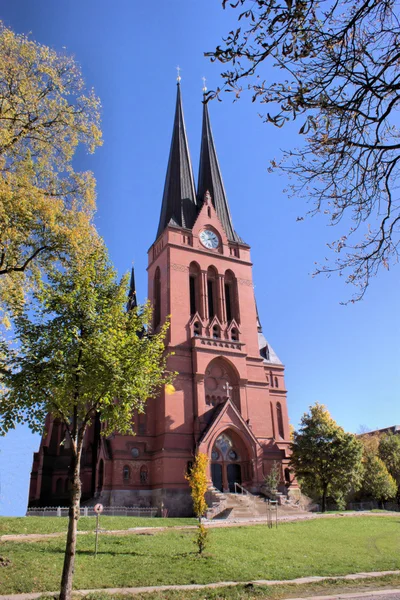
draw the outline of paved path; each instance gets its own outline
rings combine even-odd
[[[320,514],[300,512],[298,514],[277,516],[279,523],[331,518],[356,517],[384,517],[393,516],[400,517],[399,512],[388,512],[375,513],[358,511],[356,512],[348,512],[328,514]],[[123,530],[101,530],[101,535],[119,535],[119,536],[149,533],[155,533],[171,530],[185,530],[196,529],[197,525],[181,525],[183,526],[161,527],[136,527]],[[65,537],[66,531],[63,532],[49,533],[43,534],[39,533],[23,534],[7,534],[0,536],[0,542],[12,541],[15,542],[34,542],[52,538]],[[252,519],[244,519],[214,520],[204,520],[204,524],[209,528],[247,526],[267,523],[266,518],[259,517]],[[94,534],[94,530],[89,531],[77,531],[78,535]]]
[[[334,595],[326,596],[317,596],[297,598],[297,599],[292,598],[287,600],[336,600],[340,599],[345,600],[355,600],[364,598],[370,600],[400,600],[400,589],[394,589],[392,590],[380,590],[356,593],[352,593],[344,594],[342,593]]]
[[[271,586],[294,584],[300,585],[331,580],[340,581],[350,581],[369,579],[391,575],[400,575],[400,571],[369,572],[365,572],[343,576],[329,577],[321,577],[319,576],[298,578],[290,580],[253,580],[249,582],[219,582],[204,584],[171,585],[159,586],[138,587],[122,588],[107,588],[83,590],[74,590],[74,595],[83,597],[89,594],[103,593],[123,595],[133,595],[152,592],[159,592],[173,590],[181,591],[202,590],[228,587],[232,587],[240,585]],[[0,600],[35,600],[43,596],[57,596],[59,592],[42,592],[40,593],[12,594],[8,595],[0,595]],[[396,590],[387,590],[367,592],[367,596],[373,594],[382,600],[381,594],[391,595],[391,600],[395,600],[394,594],[400,594],[400,589]],[[348,594],[339,594],[332,596],[323,596],[317,597],[325,600],[328,598],[352,598],[363,597],[359,594],[355,592]]]

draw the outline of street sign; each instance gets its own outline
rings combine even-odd
[[[97,514],[101,514],[102,513],[104,508],[102,504],[100,503],[99,503],[94,506],[94,510]]]

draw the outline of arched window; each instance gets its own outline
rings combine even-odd
[[[279,387],[278,381],[278,379],[276,376],[274,379],[275,383],[275,387],[279,388],[277,387]]]
[[[284,439],[284,430],[283,423],[282,408],[280,403],[279,401],[276,405],[277,420],[279,436]]]
[[[230,269],[225,272],[224,282],[225,298],[226,319],[228,323],[234,318],[239,323],[239,317],[237,303],[237,282],[233,272]]]
[[[127,465],[126,464],[123,468],[123,477],[124,481],[128,481],[130,478],[130,467]]]
[[[219,339],[220,337],[220,329],[218,325],[214,325],[212,329],[212,335],[214,339]]]
[[[238,341],[238,330],[236,328],[232,328],[231,333],[231,337],[232,341]]]
[[[210,321],[217,313],[217,278],[218,276],[216,271],[213,267],[209,267],[207,274],[207,287],[208,309],[208,314]]]
[[[147,430],[147,416],[145,412],[141,412],[143,413],[138,413],[138,419],[137,417],[138,427],[138,433],[142,435],[146,434]]]
[[[98,477],[98,484],[97,486],[98,492],[101,492],[103,487],[104,475],[104,463],[103,459],[101,459],[99,464]]]
[[[193,330],[194,336],[199,336],[200,334],[200,323],[197,321],[196,321],[193,326]]]
[[[189,268],[189,275],[190,309],[190,313],[192,317],[196,312],[199,312],[200,298],[200,268],[198,264],[192,261]]]
[[[56,482],[56,494],[61,495],[63,491],[63,482],[62,478],[58,478]]]
[[[148,470],[146,466],[144,465],[143,465],[140,470],[140,481],[142,484],[147,483],[148,479]]]
[[[153,315],[154,329],[156,329],[160,325],[161,319],[161,278],[160,269],[161,268],[157,267],[154,278],[153,301],[153,305],[154,317]]]
[[[285,468],[284,471],[285,480],[286,484],[290,485],[291,483],[291,479],[290,470],[289,468]]]

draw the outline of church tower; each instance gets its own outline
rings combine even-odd
[[[252,492],[258,492],[275,462],[280,466],[280,491],[287,493],[291,483],[289,468],[289,427],[283,365],[263,336],[255,301],[249,245],[243,241],[234,228],[214,142],[207,103],[203,101],[203,116],[199,172],[196,191],[183,114],[180,84],[178,79],[176,105],[171,145],[158,227],[154,242],[148,252],[148,296],[153,306],[153,331],[157,332],[166,319],[170,320],[167,342],[168,368],[178,373],[174,382],[175,392],[169,395],[163,389],[158,398],[148,401],[145,414],[137,414],[134,422],[135,436],[114,434],[106,438],[100,435],[100,422],[95,422],[86,435],[83,464],[83,500],[96,498],[108,506],[144,506],[167,510],[170,516],[191,515],[192,509],[189,487],[185,477],[197,450],[206,453],[209,458],[208,478],[211,491],[234,492],[241,486]],[[68,448],[59,445],[63,435],[59,423],[48,422],[49,437],[43,438],[39,452],[35,454],[31,480],[30,505],[64,504],[69,492],[65,486],[68,470]],[[127,309],[137,306],[133,271]]]
[[[176,391],[171,396],[163,393],[157,402],[150,403],[148,417],[154,424],[155,478],[162,491],[163,502],[175,515],[190,503],[184,475],[197,450],[205,452],[210,458],[209,483],[221,491],[235,491],[235,482],[257,493],[275,460],[281,465],[281,485],[289,480],[288,465],[289,429],[283,366],[262,335],[255,301],[249,245],[242,240],[234,228],[218,160],[209,117],[208,104],[204,102],[199,172],[196,193],[183,115],[180,85],[178,81],[176,107],[172,139],[159,223],[156,238],[148,253],[148,294],[154,308],[154,331],[170,316],[170,328],[168,338],[169,368],[178,373],[174,384]]]

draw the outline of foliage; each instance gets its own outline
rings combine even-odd
[[[274,461],[270,471],[264,478],[265,484],[269,491],[276,491],[278,487],[280,480],[280,467],[278,462]]]
[[[391,475],[396,481],[397,485],[400,486],[400,436],[390,432],[381,436],[378,449],[380,458],[382,459]]]
[[[79,66],[72,58],[31,40],[21,34],[16,34],[0,23],[0,309],[17,309],[29,284],[34,283],[53,261],[60,258],[90,233],[90,223],[95,207],[95,180],[90,172],[80,173],[75,171],[72,162],[77,146],[82,146],[92,153],[101,143],[100,118],[100,103],[93,91],[86,91]]]
[[[204,453],[197,452],[191,470],[185,476],[189,483],[191,490],[191,494],[193,502],[193,509],[196,516],[199,520],[198,529],[195,540],[199,553],[201,555],[207,543],[207,531],[201,521],[208,507],[205,499],[205,495],[208,487],[207,474],[208,456]]]
[[[101,553],[93,561],[94,534],[79,535],[75,573],[75,589],[91,589],[141,586],[204,583],[219,581],[252,581],[261,579],[280,580],[306,576],[334,576],[358,572],[400,570],[398,516],[360,516],[354,517],[339,517],[280,524],[278,529],[267,529],[265,525],[217,527],[213,530],[206,559],[200,561],[193,547],[192,530],[170,529],[151,535],[104,535],[100,541]],[[1,571],[0,594],[25,593],[56,589],[61,569],[64,538],[60,537],[42,542],[2,542],[2,553],[11,559],[12,566]],[[297,592],[281,596],[299,596]]]
[[[313,489],[321,499],[323,513],[326,509],[326,501],[328,496],[337,497],[339,501],[352,487],[356,489],[360,485],[362,448],[361,442],[353,435],[345,432],[341,427],[337,425],[323,405],[317,403],[310,407],[309,413],[302,415],[300,430],[294,433],[291,445],[291,464],[299,480],[303,485],[307,494]]]
[[[191,494],[193,502],[193,509],[197,518],[203,517],[208,507],[205,498],[208,486],[207,475],[208,458],[206,454],[198,452],[196,455],[190,472],[186,474],[186,479],[188,480],[191,490]]]
[[[200,522],[198,526],[198,529],[196,537],[194,541],[194,542],[198,548],[198,551],[200,555],[202,554],[207,544],[208,536],[208,530],[207,530],[202,522]]]
[[[395,497],[397,492],[397,485],[394,479],[390,474],[387,469],[384,462],[377,456],[371,453],[367,452],[364,457],[364,474],[362,482],[362,488],[363,492],[379,501],[383,501],[391,499]]]
[[[229,3],[223,0],[223,4],[239,10],[238,20],[241,24],[224,38],[224,44],[205,54],[228,66],[222,74],[224,87],[238,98],[244,88],[251,90],[253,101],[267,106],[263,120],[280,127],[290,121],[299,120],[298,132],[302,139],[297,149],[285,151],[281,161],[272,161],[272,169],[277,167],[295,181],[290,187],[292,192],[314,202],[309,214],[324,213],[332,225],[341,225],[342,235],[328,246],[339,255],[335,261],[317,268],[316,273],[337,271],[347,274],[347,282],[357,285],[355,299],[362,297],[372,278],[380,270],[398,262],[400,225],[398,183],[400,146],[397,116],[400,100],[398,85],[400,66],[398,55],[400,28],[398,5],[392,0],[341,0],[332,3],[327,0],[292,1],[262,0],[239,0]]]
[[[396,453],[400,449],[396,442],[391,439],[397,436],[393,436],[374,434],[375,435],[367,434],[360,437],[363,447],[363,462],[364,470],[362,480],[362,486],[360,492],[360,496],[369,496],[380,502],[394,498],[397,492],[398,486],[395,479],[392,475],[388,465],[395,469],[397,457]],[[384,458],[389,462],[387,464]]]
[[[86,428],[97,413],[103,423],[102,434],[108,435],[114,432],[132,433],[134,411],[143,412],[146,401],[156,395],[162,384],[170,382],[171,376],[165,372],[164,340],[168,323],[163,326],[158,334],[151,336],[145,333],[151,320],[151,311],[148,305],[139,310],[126,311],[127,277],[118,282],[102,240],[94,234],[81,242],[79,249],[61,270],[56,264],[48,268],[47,280],[33,294],[34,302],[27,304],[15,318],[15,331],[18,349],[11,354],[6,363],[0,407],[0,433],[5,433],[17,423],[26,422],[33,431],[42,432],[47,414],[63,423],[71,452],[70,473],[71,499],[64,568],[60,600],[71,598],[75,555],[77,524],[79,518],[81,489],[80,468],[83,443]]]

